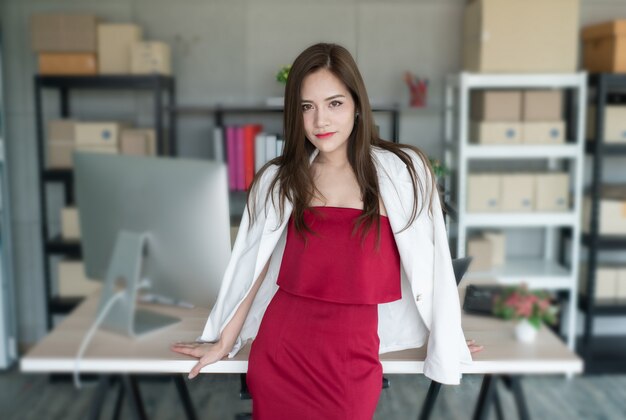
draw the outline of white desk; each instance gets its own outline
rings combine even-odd
[[[142,306],[182,318],[181,322],[135,340],[105,331],[97,332],[80,362],[80,372],[85,373],[128,374],[188,373],[196,362],[189,357],[172,352],[169,348],[172,343],[178,341],[194,341],[202,331],[209,311],[203,308],[188,309],[151,305]],[[474,361],[465,367],[463,373],[492,375],[569,374],[581,373],[583,368],[582,360],[568,349],[549,329],[542,328],[534,344],[522,344],[514,340],[512,323],[490,318],[463,315],[463,328],[467,338],[485,346],[484,350],[474,355]],[[56,372],[70,373],[74,370],[76,352],[85,333],[94,318],[99,299],[95,296],[86,300],[56,328],[21,359],[20,366],[23,372],[51,373]],[[424,348],[381,354],[384,374],[423,374]],[[205,367],[202,373],[246,373],[249,346],[245,346],[236,356]],[[484,389],[488,402],[490,389]]]

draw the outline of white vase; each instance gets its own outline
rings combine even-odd
[[[522,319],[518,321],[515,327],[515,335],[518,341],[526,343],[531,343],[535,341],[537,334],[538,330],[526,319]]]

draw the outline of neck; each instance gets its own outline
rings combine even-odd
[[[343,168],[349,165],[348,157],[346,153],[324,153],[320,151],[317,157],[315,158],[315,162],[319,164],[335,168]]]

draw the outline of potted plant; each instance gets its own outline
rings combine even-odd
[[[518,340],[524,342],[532,342],[536,337],[536,335],[542,323],[552,324],[556,322],[556,318],[557,310],[556,306],[552,305],[548,293],[541,291],[530,291],[525,283],[516,287],[506,288],[502,293],[495,296],[494,301],[493,312],[497,316],[507,320],[517,320],[517,324],[515,328],[515,335]]]
[[[285,85],[287,81],[288,75],[292,65],[283,65],[278,71],[276,75],[276,80],[283,85]],[[269,97],[267,100],[267,104],[273,106],[284,106],[284,96],[278,97]],[[282,88],[284,91],[284,86]]]

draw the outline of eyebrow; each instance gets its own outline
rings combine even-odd
[[[336,98],[345,98],[345,95],[339,94],[332,96],[325,99],[325,101],[329,101]],[[302,102],[314,102],[312,101],[307,99],[303,99]]]

